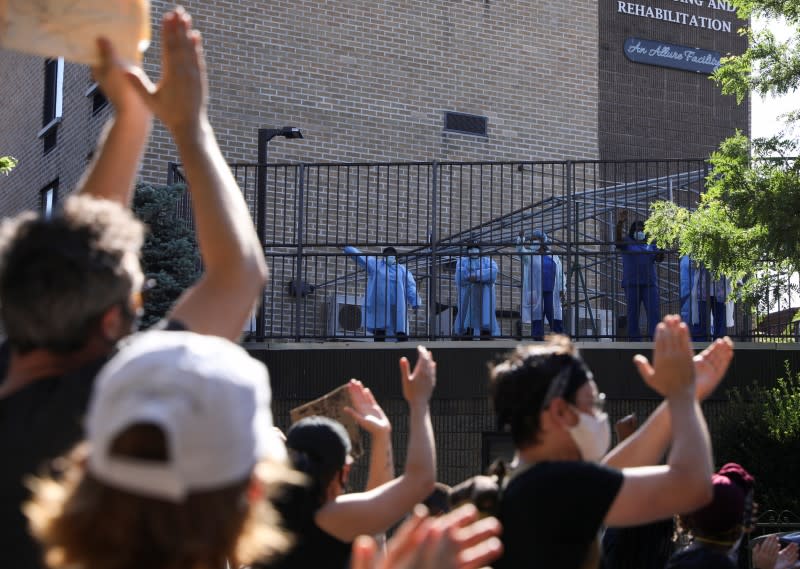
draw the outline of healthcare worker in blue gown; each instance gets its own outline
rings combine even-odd
[[[734,326],[734,303],[730,300],[732,289],[732,281],[723,275],[715,279],[710,271],[702,264],[698,264],[694,272],[690,296],[693,323],[692,332],[694,341],[709,341],[709,328],[713,325],[713,339],[721,338],[727,335],[728,328]]]
[[[631,224],[627,235],[623,237],[624,225],[628,219],[626,214],[618,223],[616,229],[617,249],[622,251],[623,271],[622,286],[626,295],[628,338],[632,341],[641,341],[639,326],[639,308],[643,303],[647,317],[647,334],[652,339],[657,325],[660,320],[659,291],[655,263],[663,261],[663,253],[655,245],[647,244],[643,221],[636,221]]]
[[[526,247],[525,233],[521,230],[516,240],[516,247],[520,255],[523,270],[522,283],[522,296],[520,308],[522,322],[531,324],[531,336],[536,340],[542,340],[544,335],[544,321],[546,317],[552,333],[563,333],[562,299],[564,292],[564,274],[560,258],[549,251],[548,236],[540,230],[535,230],[528,241],[532,246]]]
[[[367,273],[367,286],[365,300],[366,318],[365,325],[368,331],[372,333],[376,342],[383,341],[388,337],[395,338],[399,341],[407,341],[408,337],[407,304],[416,310],[420,304],[413,275],[405,266],[397,262],[397,253],[395,247],[385,247],[381,256],[371,255],[363,255],[356,247],[346,246],[343,251],[353,258]]]
[[[680,284],[680,313],[682,321],[691,329],[693,337],[695,334],[695,327],[693,324],[693,307],[692,290],[694,282],[696,268],[689,255],[685,255],[680,258],[679,266]]]
[[[459,258],[456,265],[455,281],[458,293],[458,308],[454,325],[454,332],[456,336],[463,337],[479,336],[485,338],[499,335],[500,331],[495,312],[495,283],[497,278],[498,270],[496,263],[489,257],[481,256],[481,251],[478,245],[470,244],[467,249],[468,256]]]

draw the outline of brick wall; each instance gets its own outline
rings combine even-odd
[[[597,116],[596,1],[573,0],[568,3],[505,2],[501,5],[475,0],[454,4],[446,2],[318,2],[314,0],[263,2],[190,1],[183,3],[204,35],[212,100],[209,113],[228,161],[256,161],[256,130],[260,127],[298,126],[304,131],[305,140],[276,139],[269,144],[270,161],[350,161],[547,159],[551,158],[597,158]],[[445,110],[488,116],[488,138],[442,133]],[[165,159],[178,159],[164,131],[157,129],[145,161],[146,178],[161,182],[165,175]],[[148,72],[157,76],[158,33],[145,61]],[[170,4],[155,0],[152,11],[158,18]],[[580,57],[564,57],[564,52],[579,53]]]
[[[734,97],[721,95],[719,87],[704,74],[632,62],[624,55],[623,44],[627,38],[634,37],[715,51],[722,55],[741,53],[746,47],[746,39],[737,34],[736,30],[746,24],[723,7],[724,2],[700,0],[699,5],[671,0],[638,0],[634,2],[621,2],[617,0],[599,0],[599,126],[600,156],[603,160],[678,158],[704,158],[737,129],[749,134],[749,103],[737,105]],[[682,24],[682,20],[689,22],[691,17],[716,19],[718,27],[729,23],[731,31]],[[647,8],[670,11],[670,18],[679,23],[637,15],[637,7],[640,14]],[[677,13],[687,14],[687,18],[677,17]]]
[[[92,84],[88,67],[65,63],[63,90],[63,119],[58,128],[57,145],[45,155],[43,143],[37,136],[42,127],[42,114],[44,90],[44,59],[0,49],[0,96],[3,102],[0,108],[0,155],[14,155],[20,163],[10,176],[0,176],[0,214],[9,216],[26,209],[40,209],[40,190],[58,178],[59,183],[58,198],[63,199],[74,187],[88,162],[88,157],[93,150],[102,125],[111,112],[108,106],[96,114],[92,114],[92,97],[86,97],[86,91]]]

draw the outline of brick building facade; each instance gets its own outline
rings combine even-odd
[[[572,0],[569,11],[560,3],[507,2],[501,6],[480,0],[463,3],[423,2],[391,3],[291,1],[241,2],[191,0],[183,3],[204,35],[211,94],[210,116],[226,158],[231,162],[256,161],[256,129],[290,124],[302,128],[305,140],[270,144],[270,161],[295,161],[520,160],[598,157],[597,118],[598,63],[596,46],[597,4],[590,0]],[[62,192],[72,188],[92,148],[97,128],[106,115],[92,116],[91,99],[84,96],[91,83],[88,70],[66,63],[64,74],[64,111],[57,148],[44,156],[38,138],[43,81],[42,59],[0,51],[1,94],[6,102],[0,109],[0,148],[22,160],[14,176],[0,181],[0,212],[8,214],[37,204],[31,192],[58,176]],[[142,170],[142,180],[159,183],[166,179],[166,161],[179,159],[163,127],[155,128]],[[443,131],[445,110],[488,117],[486,137]],[[153,1],[154,41],[144,61],[147,72],[158,76],[158,20],[171,3]],[[582,54],[580,58],[564,57],[567,47]]]

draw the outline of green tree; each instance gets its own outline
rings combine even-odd
[[[654,203],[645,229],[659,246],[673,248],[705,264],[712,272],[741,279],[744,283],[738,292],[744,299],[758,304],[760,309],[767,309],[779,298],[797,290],[787,276],[800,269],[800,163],[794,158],[798,150],[797,144],[783,135],[751,141],[738,132],[724,142],[710,158],[711,167],[704,194],[696,210],[692,211],[664,202]],[[748,36],[749,47],[742,55],[723,58],[722,64],[712,77],[726,94],[735,95],[740,103],[751,93],[779,95],[794,92],[800,79],[800,0],[732,0],[741,18],[782,16],[795,31],[795,37],[786,42],[779,42],[769,30],[757,32],[747,28],[740,32]],[[799,117],[796,112],[786,117],[788,125]]]
[[[133,198],[133,209],[136,216],[148,225],[149,231],[142,252],[142,263],[148,280],[153,279],[155,286],[146,292],[145,297],[142,327],[148,327],[162,319],[183,291],[194,283],[200,275],[200,257],[194,233],[189,225],[176,217],[176,207],[178,200],[186,191],[184,185],[176,185],[165,187],[158,187],[147,185],[138,185]]]
[[[717,419],[713,433],[716,462],[720,466],[727,462],[738,462],[756,477],[756,499],[760,505],[760,510],[789,510],[800,515],[800,419],[800,376],[793,374],[787,361],[785,376],[778,379],[772,387],[754,384],[742,392],[733,389],[730,395],[730,401],[724,414]]]
[[[7,174],[17,165],[18,161],[14,157],[8,156],[0,156],[0,174]]]

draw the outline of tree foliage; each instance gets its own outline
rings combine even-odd
[[[645,229],[661,247],[673,247],[701,262],[717,275],[723,274],[744,281],[737,294],[767,310],[779,299],[798,290],[788,277],[800,268],[800,163],[794,158],[798,150],[797,144],[783,135],[750,141],[739,132],[725,141],[710,158],[711,168],[704,194],[696,211],[689,211],[667,202],[654,203]],[[786,42],[779,42],[769,30],[757,32],[745,28],[741,33],[748,35],[749,47],[742,55],[726,57],[712,77],[726,94],[735,95],[740,103],[751,92],[778,95],[794,92],[800,81],[800,0],[732,0],[741,18],[762,17],[770,18],[783,17],[795,31],[795,37]],[[792,123],[798,116],[790,112],[786,124]]]
[[[149,231],[142,250],[142,262],[147,279],[154,279],[155,287],[145,293],[144,312],[142,327],[147,327],[157,322],[165,316],[182,292],[194,283],[200,275],[200,257],[193,230],[185,223],[176,218],[176,202],[185,190],[183,185],[156,187],[148,185],[138,185],[134,194],[133,209],[136,216],[148,225]]]
[[[679,249],[680,253],[703,263],[715,274],[724,274],[744,283],[737,292],[749,301],[759,303],[766,309],[775,300],[796,289],[787,276],[800,268],[800,161],[789,157],[796,149],[792,141],[758,140],[752,142],[738,133],[722,143],[721,148],[710,157],[711,172],[706,181],[706,189],[696,210],[690,211],[669,202],[656,202],[651,207],[651,214],[645,225],[647,231],[660,247]]]
[[[770,387],[754,384],[742,392],[732,389],[727,411],[717,420],[714,431],[714,445],[716,462],[720,466],[727,462],[739,462],[756,477],[756,498],[762,511],[770,509],[779,511],[789,510],[800,515],[800,410],[800,376],[793,374],[787,361],[784,377],[780,378]]]
[[[7,174],[17,165],[18,161],[14,157],[8,156],[0,156],[0,174]]]

